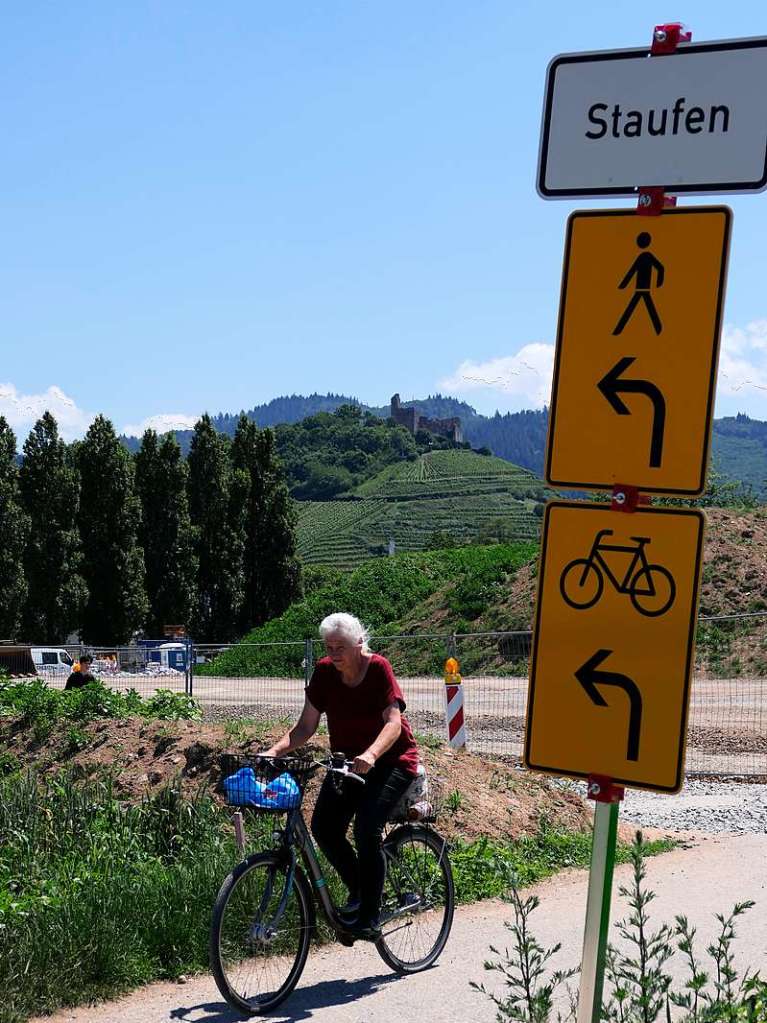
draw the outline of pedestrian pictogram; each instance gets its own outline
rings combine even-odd
[[[528,768],[582,778],[597,773],[623,785],[676,792],[682,783],[690,681],[692,669],[704,518],[699,510],[643,507],[629,515],[600,504],[554,501],[547,505],[544,522],[528,703],[525,758]]]
[[[619,284],[619,289],[626,289],[633,280],[634,292],[620,319],[613,330],[613,335],[620,335],[642,301],[656,334],[662,334],[662,323],[657,311],[653,295],[653,282],[655,278],[655,287],[662,288],[664,281],[664,266],[648,248],[652,240],[650,233],[645,231],[637,235],[636,242],[641,251]]]
[[[545,473],[547,482],[556,487],[611,490],[616,483],[630,483],[641,491],[694,496],[703,492],[708,461],[731,220],[728,207],[668,208],[645,231],[633,210],[573,213],[568,222]]]
[[[585,610],[595,605],[602,597],[606,579],[618,593],[627,595],[637,612],[648,617],[663,615],[673,605],[677,587],[669,570],[662,565],[649,563],[646,550],[651,541],[650,537],[632,536],[627,544],[608,543],[605,538],[613,536],[613,529],[602,529],[597,532],[587,557],[574,559],[565,566],[560,579],[561,594],[566,603],[577,610]],[[622,575],[615,574],[608,558],[627,554],[629,558]]]

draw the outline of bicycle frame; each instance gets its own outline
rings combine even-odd
[[[345,931],[344,925],[339,921],[335,904],[329,893],[312,837],[299,807],[288,812],[285,828],[279,830],[279,844],[275,846],[288,861],[288,870],[282,893],[271,924],[273,926],[283,914],[294,882],[297,860],[296,849],[300,854],[302,863],[306,871],[315,897],[329,925],[336,931]],[[244,852],[245,836],[241,820],[237,814],[235,822],[239,848]],[[412,906],[405,906],[387,915],[386,924],[411,912]],[[272,891],[271,885],[262,897],[262,904],[256,914],[256,919],[260,919],[271,897]],[[403,822],[397,824],[397,828],[425,828],[428,824]],[[388,862],[392,857],[384,840],[383,850]],[[448,848],[448,841],[441,835],[443,854]]]
[[[277,914],[283,912],[293,884],[297,861],[296,849],[300,854],[302,863],[306,871],[315,896],[329,924],[336,930],[342,929],[336,914],[336,907],[328,891],[326,882],[311,835],[299,807],[288,812],[285,828],[279,832],[280,837],[278,849],[288,860],[288,869],[284,889],[278,908]]]
[[[636,575],[637,562],[641,563],[641,571],[647,571],[648,564],[643,543],[636,547],[629,547],[618,545],[605,544],[600,541],[603,536],[612,532],[611,530],[601,530],[596,536],[588,559],[590,563],[597,562],[619,593],[629,593],[631,589],[631,581]],[[618,581],[602,554],[603,551],[634,554],[622,582]],[[654,595],[652,581],[648,574],[648,581],[651,589],[647,591],[648,595]]]

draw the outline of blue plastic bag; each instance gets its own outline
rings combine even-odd
[[[229,803],[236,805],[248,805],[271,810],[289,810],[300,805],[301,793],[297,784],[289,773],[284,772],[268,783],[261,782],[256,777],[252,768],[246,767],[224,779],[223,785]]]

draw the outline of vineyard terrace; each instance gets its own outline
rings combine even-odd
[[[597,128],[585,131],[586,138],[597,140],[610,134],[612,138],[639,138],[646,134],[652,136],[678,135],[680,131],[695,135],[704,131],[711,133],[727,133],[729,128],[730,110],[726,105],[712,105],[707,110],[699,106],[693,106],[685,111],[685,97],[679,97],[672,108],[651,108],[644,113],[635,109],[624,111],[617,102],[608,113],[608,103],[595,103],[588,110],[588,121]]]

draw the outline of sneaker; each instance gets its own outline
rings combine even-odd
[[[347,932],[356,940],[378,941],[382,936],[381,924],[379,918],[377,918],[364,922],[358,920],[347,928]]]

